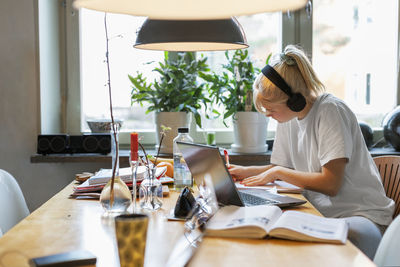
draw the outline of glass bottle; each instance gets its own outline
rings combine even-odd
[[[176,143],[178,141],[182,142],[193,143],[192,137],[188,134],[189,130],[187,127],[179,127],[178,130],[178,135],[174,138],[173,143],[173,149],[174,171],[174,190],[180,191],[186,186],[192,187],[193,181],[191,173],[186,163],[183,158],[182,154],[179,149]]]
[[[163,195],[161,182],[155,177],[156,168],[153,164],[147,168],[145,175],[145,179],[141,183],[139,187],[139,202],[140,208],[147,210],[154,211],[160,209],[162,206],[162,199]]]
[[[105,210],[107,215],[125,213],[132,201],[131,193],[127,185],[120,179],[119,172],[119,156],[118,139],[119,129],[118,125],[115,125],[116,129],[116,134],[111,128],[111,150],[112,162],[111,177],[114,171],[114,183],[112,186],[112,179],[109,180],[102,190],[100,197],[100,202]]]

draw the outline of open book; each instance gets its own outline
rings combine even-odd
[[[278,206],[270,206],[262,205],[260,206],[241,207],[233,206],[227,206],[223,207],[211,218],[206,227],[206,235],[213,236],[251,238],[263,238],[267,236],[271,237],[294,240],[316,242],[339,243],[345,244],[347,238],[348,226],[344,219],[326,218],[302,212],[294,211],[289,211],[283,212]]]

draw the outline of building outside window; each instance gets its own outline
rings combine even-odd
[[[367,123],[373,127],[380,127],[383,117],[396,106],[397,88],[398,34],[398,1],[384,1],[372,0],[368,1],[352,0],[337,0],[333,1],[319,0],[314,0],[313,33],[313,64],[329,92],[344,100],[356,114],[358,119]]]

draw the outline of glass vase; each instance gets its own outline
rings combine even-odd
[[[112,183],[112,177],[104,187],[101,193],[100,198],[100,202],[106,212],[106,215],[117,214],[125,213],[132,202],[132,198],[131,193],[128,187],[125,182],[120,179],[119,172],[119,154],[118,139],[119,129],[118,125],[115,125],[116,129],[115,135],[110,124],[111,144],[111,150],[112,162],[111,177],[114,176],[114,183]]]
[[[112,171],[113,171],[115,167],[115,175],[116,177],[119,176],[119,127],[116,125],[115,124],[116,129],[116,133],[114,134],[112,127],[110,132],[111,138],[111,147],[112,165]]]
[[[155,166],[151,166],[147,168],[145,179],[141,183],[139,189],[139,204],[141,209],[153,211],[160,209],[162,206],[162,199],[163,195],[162,190],[162,185],[160,181],[155,177],[156,168]]]
[[[114,180],[114,185],[111,189],[112,179],[110,179],[103,189],[100,196],[100,201],[107,214],[118,214],[125,213],[132,202],[132,198],[131,193],[127,185],[121,180],[118,175]]]

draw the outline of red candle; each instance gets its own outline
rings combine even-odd
[[[131,148],[131,160],[133,161],[137,161],[138,159],[138,133],[136,132],[132,132],[131,134],[130,132]]]

